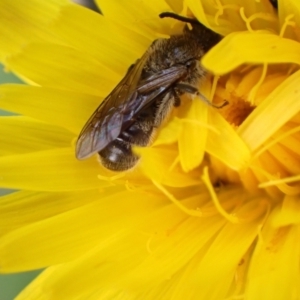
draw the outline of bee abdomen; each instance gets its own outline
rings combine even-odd
[[[153,125],[146,122],[138,121],[140,122],[135,122],[132,126],[121,132],[119,137],[113,141],[102,150],[99,153],[102,164],[107,168],[114,171],[124,171],[134,167],[139,159],[139,157],[133,153],[132,149],[132,145],[140,146],[144,146],[148,145],[150,140],[153,129]]]
[[[122,138],[117,138],[102,150],[98,152],[101,161],[104,167],[114,171],[123,171],[127,170],[131,168],[136,164],[139,159],[139,157],[132,152],[132,148],[130,143],[121,139]]]
[[[137,122],[132,125],[132,126],[125,130],[120,134],[119,139],[121,139],[125,142],[128,142],[134,145],[141,146],[147,146],[149,143],[150,138],[153,130],[153,126],[152,124],[148,124],[144,122]]]

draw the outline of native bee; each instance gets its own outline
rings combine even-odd
[[[104,167],[114,171],[123,171],[132,168],[140,158],[132,150],[132,145],[143,146],[148,145],[155,130],[162,123],[172,106],[180,106],[180,95],[187,93],[197,94],[199,81],[204,77],[206,72],[200,64],[201,57],[213,46],[220,41],[221,37],[194,19],[182,17],[172,13],[162,13],[160,17],[170,17],[193,25],[190,30],[186,24],[182,34],[172,36],[168,39],[158,39],[154,41],[144,55],[131,66],[123,79],[104,100],[92,115],[80,133],[76,146],[76,158],[84,159],[98,152],[100,160]]]

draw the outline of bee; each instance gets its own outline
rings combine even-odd
[[[159,127],[172,107],[180,106],[180,96],[185,93],[199,94],[198,89],[199,82],[204,78],[206,72],[199,62],[202,56],[212,47],[220,41],[221,37],[194,19],[184,17],[171,13],[161,13],[160,18],[169,17],[191,24],[191,30],[186,24],[182,34],[172,36],[167,39],[158,39],[154,41],[142,57],[131,66],[123,79],[104,100],[92,115],[80,133],[76,146],[76,157],[81,160],[89,157],[98,152],[102,166],[114,171],[125,171],[135,166],[139,158],[132,150],[132,146],[147,146],[151,141],[155,129]],[[223,103],[222,107],[228,103]]]

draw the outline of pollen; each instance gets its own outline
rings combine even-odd
[[[229,123],[235,126],[240,126],[243,122],[248,116],[255,108],[255,106],[250,106],[252,105],[248,102],[242,99],[242,100],[235,98],[234,98],[230,100],[234,100],[229,104],[227,109],[224,109],[222,113],[223,115]]]

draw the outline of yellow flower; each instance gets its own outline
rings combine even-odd
[[[299,141],[300,117],[299,85],[300,75],[300,4],[295,0],[280,0],[278,11],[266,0],[233,0],[137,1],[98,1],[104,17],[63,0],[31,1],[2,0],[0,6],[1,60],[7,68],[26,80],[28,85],[0,85],[0,108],[15,112],[20,115],[0,118],[0,187],[19,190],[0,198],[0,271],[4,273],[46,268],[42,274],[19,295],[17,299],[234,299],[300,299],[299,269],[300,175]],[[202,65],[211,72],[200,86],[201,93],[216,104],[228,101],[228,105],[220,110],[184,94],[180,108],[174,108],[169,119],[159,131],[152,146],[134,149],[142,158],[134,170],[118,174],[105,170],[94,157],[81,162],[75,159],[74,144],[83,125],[101,101],[121,79],[129,65],[142,55],[154,39],[175,33],[182,24],[172,19],[158,19],[158,13],[172,10],[183,15],[194,16],[202,23],[225,37],[202,59]]]

